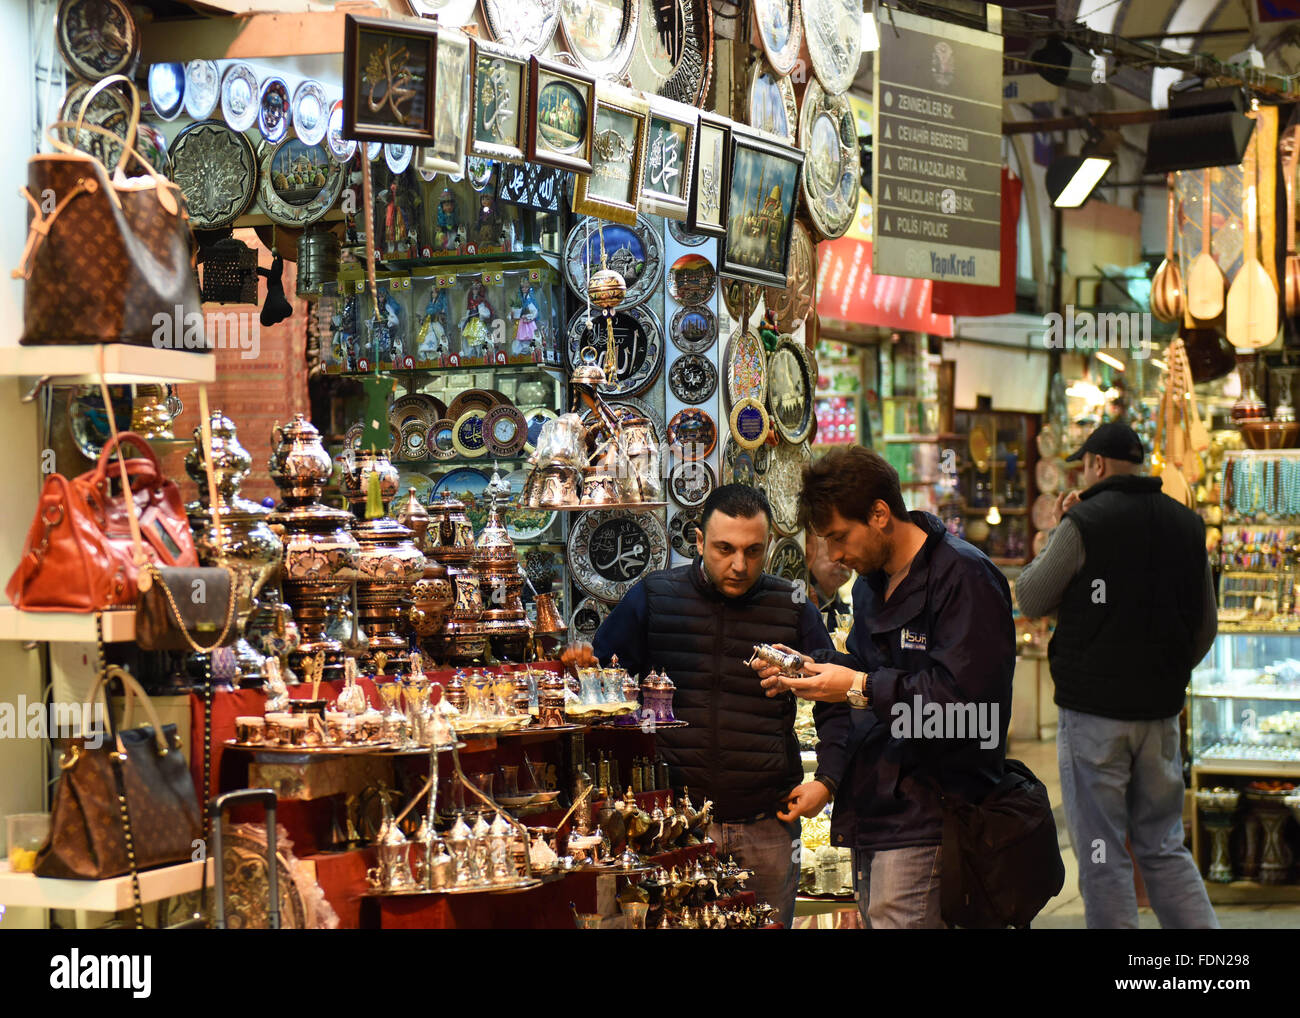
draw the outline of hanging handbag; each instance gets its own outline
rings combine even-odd
[[[193,236],[181,189],[161,175],[135,150],[140,101],[133,85],[124,75],[112,75],[95,84],[81,105],[83,115],[101,91],[122,83],[131,97],[132,110],[125,137],[83,122],[56,122],[47,133],[57,152],[33,155],[28,161],[28,186],[22,191],[30,206],[29,232],[21,261],[12,276],[25,279],[23,344],[60,344],[125,343],[157,347],[178,345],[187,324],[201,314],[194,263]],[[87,132],[107,137],[122,152],[111,172],[97,158],[78,150],[63,137],[76,141]],[[134,158],[147,176],[127,178],[124,166]]]
[[[89,695],[90,707],[102,696],[107,711],[108,733],[95,746],[85,733],[69,741],[60,758],[61,777],[56,788],[49,836],[37,855],[35,870],[37,876],[76,879],[103,879],[153,867],[189,861],[202,834],[199,808],[192,779],[174,725],[161,725],[154,707],[134,677],[118,666],[110,666],[96,681]],[[115,679],[122,682],[128,704],[133,696],[143,705],[151,724],[140,728],[117,728],[104,686]]]
[[[136,515],[137,502],[127,501],[126,514],[137,570],[136,644],[146,651],[190,651],[203,654],[236,641],[237,627],[233,626],[235,606],[234,577],[232,571],[223,567],[198,567],[196,555],[194,565],[160,565],[148,556],[143,543],[149,529],[145,519]],[[211,455],[211,433],[206,386],[200,386],[200,410],[202,443],[212,517],[212,531],[218,557],[222,555],[223,541]],[[130,467],[121,454],[115,420],[109,419],[123,486],[128,483]],[[100,387],[107,399],[107,385],[101,370]],[[189,536],[189,521],[186,517],[186,532]]]
[[[47,476],[19,563],[5,587],[11,604],[24,611],[90,612],[134,605],[137,595],[138,566],[132,526],[141,530],[143,560],[170,566],[193,567],[199,563],[178,487],[163,477],[157,458],[145,440],[131,432],[116,433],[104,447],[94,469],[71,480],[58,473]],[[109,477],[109,459],[122,443],[130,443],[144,455],[125,460],[118,454],[123,479],[121,491],[114,493]]]

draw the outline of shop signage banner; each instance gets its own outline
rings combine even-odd
[[[952,337],[954,324],[952,316],[931,314],[932,282],[928,280],[877,275],[872,270],[872,241],[847,236],[834,240],[821,242],[817,247],[818,258],[817,313],[824,323],[873,326]]]
[[[873,153],[873,193],[875,200],[874,270],[882,273],[997,287],[1000,274],[1002,71],[1002,36],[890,10],[880,23],[882,45],[874,60],[876,117]]]

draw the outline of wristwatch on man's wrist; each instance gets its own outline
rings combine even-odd
[[[856,709],[871,709],[871,687],[870,678],[865,671],[860,671],[856,677],[851,687],[846,692],[846,698],[850,707]]]

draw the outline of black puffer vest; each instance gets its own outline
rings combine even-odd
[[[644,581],[647,596],[650,660],[656,669],[666,672],[676,686],[673,714],[690,725],[684,729],[667,729],[657,735],[657,746],[669,765],[673,787],[688,786],[697,805],[705,795],[715,803],[715,816],[722,822],[739,822],[784,807],[785,795],[802,781],[803,772],[793,726],[796,705],[790,695],[768,699],[755,672],[746,663],[755,644],[766,642],[798,646],[800,610],[791,582],[766,574],[741,598],[726,598],[708,583],[697,563],[651,574]]]
[[[1060,605],[1056,630],[1048,650],[1058,706],[1120,720],[1153,720],[1171,717],[1181,712],[1192,666],[1192,643],[1203,612],[1206,559],[1204,524],[1199,516],[1162,492],[1159,478],[1121,475],[1095,484],[1066,515],[1080,529],[1085,550],[1085,564],[1067,588]]]

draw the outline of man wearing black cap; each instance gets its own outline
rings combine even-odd
[[[1016,581],[1019,609],[1030,618],[1058,613],[1049,655],[1059,711],[1058,754],[1066,816],[1079,867],[1088,928],[1137,928],[1138,912],[1127,838],[1141,871],[1152,907],[1164,928],[1215,928],[1219,926],[1193,858],[1184,845],[1182,815],[1184,797],[1178,720],[1192,668],[1208,651],[1218,628],[1216,601],[1200,517],[1162,492],[1160,478],[1139,475],[1144,456],[1139,438],[1130,427],[1115,421],[1099,426],[1068,460],[1083,462],[1084,491],[1060,495],[1056,508],[1057,525],[1048,544]]]

